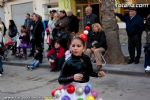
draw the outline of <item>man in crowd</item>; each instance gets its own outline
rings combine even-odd
[[[71,10],[67,12],[67,14],[69,21],[69,31],[71,32],[78,33],[79,29],[79,18],[78,20],[77,16],[75,16]]]
[[[136,64],[138,64],[140,59],[141,53],[141,38],[142,32],[144,28],[144,21],[142,17],[138,16],[135,8],[130,8],[129,11],[129,16],[124,16],[120,14],[116,14],[120,19],[126,23],[126,29],[128,37],[128,47],[130,58],[128,62],[128,64],[130,64],[134,62]],[[137,55],[135,57],[135,50],[137,51]]]

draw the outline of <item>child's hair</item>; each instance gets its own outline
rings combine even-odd
[[[84,40],[83,40],[78,36],[74,37],[71,41],[72,44],[72,41],[76,39],[77,39],[78,41],[79,39],[85,48],[85,44]]]
[[[25,32],[26,34],[27,31],[25,25],[22,25],[21,28],[21,33]]]
[[[60,44],[60,40],[57,40],[53,43],[55,44],[56,43]]]

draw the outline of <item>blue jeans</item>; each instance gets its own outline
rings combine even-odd
[[[34,69],[38,67],[39,67],[39,60],[34,59],[31,65],[33,70]]]
[[[0,73],[1,75],[3,71],[3,67],[2,58],[0,55]]]

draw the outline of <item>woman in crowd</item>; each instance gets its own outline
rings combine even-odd
[[[102,67],[102,61],[101,57],[102,53],[106,51],[107,50],[107,46],[106,37],[104,31],[102,29],[101,25],[98,23],[96,23],[92,25],[92,27],[93,33],[91,39],[93,40],[89,42],[87,42],[87,48],[86,53],[90,58],[92,54],[94,54],[96,61],[96,65],[98,69],[101,69]]]
[[[18,32],[18,30],[14,21],[13,20],[9,20],[9,24],[8,33],[9,37],[13,40],[14,44],[12,50],[12,55],[15,55],[16,53],[16,48],[17,44],[16,40],[16,36]]]

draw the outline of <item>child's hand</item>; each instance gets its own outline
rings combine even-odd
[[[55,61],[53,59],[49,59],[49,62],[53,63]]]
[[[106,75],[104,71],[99,71],[98,73],[98,77],[104,77]]]
[[[74,74],[74,80],[77,81],[81,81],[83,78],[83,74],[77,73],[79,74]]]

